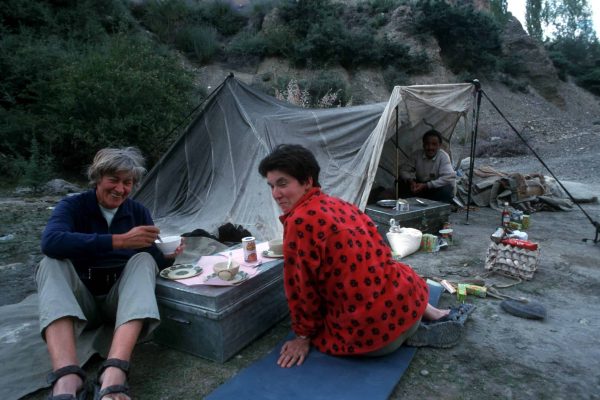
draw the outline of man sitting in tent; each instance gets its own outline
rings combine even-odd
[[[441,149],[442,139],[442,135],[437,131],[432,129],[426,132],[423,136],[423,148],[412,153],[408,163],[400,167],[400,196],[414,196],[449,203],[451,203],[455,193],[456,175],[452,167],[449,155],[445,151]]]

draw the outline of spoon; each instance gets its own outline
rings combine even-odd
[[[231,268],[232,258],[232,253],[230,250],[228,258],[227,269],[230,269]]]

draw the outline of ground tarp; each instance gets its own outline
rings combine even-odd
[[[210,97],[202,111],[150,172],[134,196],[149,208],[158,225],[165,234],[188,232],[200,228],[214,233],[217,227],[229,222],[242,225],[260,239],[267,239],[281,235],[281,227],[277,218],[280,212],[265,181],[257,172],[258,164],[273,148],[282,143],[301,144],[313,151],[321,167],[320,183],[326,192],[356,204],[364,210],[372,184],[376,178],[384,184],[393,183],[395,167],[413,150],[420,147],[421,135],[433,125],[449,141],[460,119],[467,116],[473,105],[474,84],[466,84],[395,87],[387,103],[328,109],[305,109],[275,99],[230,76]],[[395,144],[396,124],[398,128],[398,152]]]

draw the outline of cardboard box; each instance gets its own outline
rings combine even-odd
[[[288,314],[288,308],[283,287],[283,260],[274,260],[260,266],[264,271],[237,286],[228,287],[196,286],[186,286],[177,282],[161,278],[157,279],[156,292],[161,319],[161,323],[154,333],[154,342],[218,362],[224,362],[240,351],[244,347],[279,321]]]

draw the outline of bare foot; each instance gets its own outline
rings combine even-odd
[[[450,313],[450,309],[439,309],[428,304],[428,305],[423,315],[423,319],[427,321],[434,321],[446,316]]]
[[[70,394],[75,396],[77,391],[83,387],[83,380],[76,374],[69,374],[64,376],[57,380],[53,387],[52,391],[52,395],[55,396],[62,394]]]
[[[118,368],[114,367],[109,367],[105,369],[100,378],[101,386],[101,390],[106,388],[110,386],[118,385],[122,385],[126,383],[127,376],[125,372]],[[102,399],[107,400],[131,400],[130,397],[123,393],[117,393],[104,396]]]

